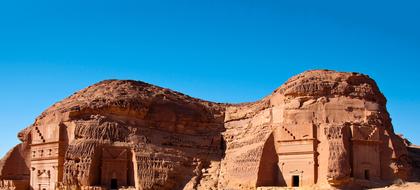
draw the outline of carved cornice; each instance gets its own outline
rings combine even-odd
[[[33,147],[45,145],[56,144],[61,145],[66,143],[63,141],[53,141],[51,142],[40,143],[34,144],[30,144],[31,147]]]

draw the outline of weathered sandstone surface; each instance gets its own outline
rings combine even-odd
[[[201,100],[167,89],[136,81],[122,80],[106,80],[86,88],[55,104],[42,113],[31,126],[25,129],[18,135],[22,143],[13,148],[0,162],[0,189],[38,189],[42,190],[67,189],[247,189],[294,186],[327,188],[366,187],[383,186],[397,179],[410,179],[413,163],[403,139],[394,133],[390,117],[386,109],[386,100],[373,80],[366,75],[322,70],[308,71],[293,77],[270,95],[258,102],[239,104],[221,104]]]

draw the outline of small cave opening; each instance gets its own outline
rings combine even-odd
[[[220,149],[222,153],[222,155],[220,156],[225,157],[225,153],[227,148],[226,141],[222,135],[221,134],[220,141]]]

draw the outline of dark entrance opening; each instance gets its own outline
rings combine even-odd
[[[300,182],[299,177],[298,175],[294,175],[293,177],[292,175],[292,186],[295,187],[299,187],[299,180]]]
[[[364,170],[364,177],[366,180],[370,180],[369,170]]]
[[[117,179],[111,179],[111,189],[118,189],[118,183]]]

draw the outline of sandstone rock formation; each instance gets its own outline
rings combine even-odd
[[[42,190],[65,189],[248,189],[272,186],[309,186],[345,188],[352,185],[366,187],[389,183],[398,178],[407,179],[411,168],[406,147],[402,138],[395,135],[386,106],[386,100],[373,80],[366,75],[322,70],[305,72],[292,78],[270,95],[258,102],[242,104],[222,104],[199,100],[171,90],[136,81],[106,80],[82,90],[55,104],[42,113],[31,126],[19,133],[22,143],[13,148],[0,162],[0,189],[38,189]]]

